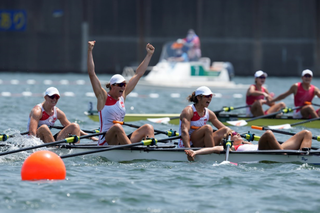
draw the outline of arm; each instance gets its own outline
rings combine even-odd
[[[193,114],[192,108],[189,106],[182,111],[182,112],[180,116],[181,124],[181,138],[185,147],[188,148],[190,148],[190,142],[189,144],[190,139],[190,135],[189,134],[191,118],[192,118]]]
[[[247,91],[246,97],[247,96],[257,96],[264,95],[262,96],[267,97],[268,95],[267,89],[266,92],[264,92],[256,90],[255,89],[254,85],[251,85]]]
[[[316,87],[315,86],[314,91],[315,97],[316,95],[319,99],[320,97],[320,90]]]
[[[88,44],[88,50],[87,65],[89,77],[92,85],[93,90],[97,99],[97,110],[100,111],[103,107],[104,106],[107,95],[107,92],[103,89],[99,80],[95,72],[95,68],[92,51],[94,47],[95,43],[95,41],[89,41]]]
[[[291,86],[289,90],[284,93],[280,94],[279,96],[275,98],[270,101],[271,103],[281,100],[285,98],[291,94],[296,94],[297,90],[297,84],[295,84]]]
[[[146,46],[147,54],[144,59],[139,66],[136,71],[134,76],[130,79],[124,92],[124,100],[128,94],[134,89],[140,79],[144,74],[147,69],[148,66],[153,54],[155,50],[155,49],[152,45],[148,43]]]
[[[57,117],[61,124],[61,125],[65,127],[66,126],[72,123],[67,119],[67,118],[64,112],[62,111],[58,108],[57,109]]]
[[[29,131],[29,135],[36,136],[37,128],[38,130],[38,125],[39,121],[42,116],[42,112],[40,107],[39,106],[35,106],[32,110],[30,114],[30,118]]]
[[[206,110],[209,110],[209,120],[213,125],[214,126],[218,129],[220,129],[226,126],[220,122],[215,114],[215,113],[208,109]]]

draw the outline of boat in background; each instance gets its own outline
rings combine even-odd
[[[157,114],[126,114],[125,119],[124,117],[124,122],[132,122],[142,120],[148,120],[154,123],[168,123],[176,125],[179,125],[179,118],[180,114],[176,113],[168,114],[163,114],[159,113]],[[256,126],[269,126],[287,124],[293,124],[299,122],[305,121],[308,119],[296,119],[291,116],[293,115],[283,115],[277,119],[276,117],[262,118],[256,120],[248,121],[247,126],[255,125]],[[230,121],[245,120],[252,119],[252,117],[247,117],[244,115],[232,113],[219,113],[221,114],[216,114],[218,119],[225,125],[230,126],[226,121]],[[303,123],[300,125],[309,128],[320,128],[320,119],[314,121]],[[92,120],[98,122],[99,118],[97,112],[98,111],[86,111],[85,114]]]
[[[219,88],[224,89],[247,89],[250,85],[236,84],[231,80],[234,75],[234,68],[230,62],[211,62],[211,59],[207,57],[203,57],[196,61],[182,62],[172,60],[175,56],[175,51],[171,46],[176,42],[168,42],[163,47],[159,61],[154,67],[149,67],[146,75],[140,79],[138,85],[145,86],[173,87],[180,88],[196,88],[200,86],[207,86],[215,89]],[[126,79],[130,79],[134,74],[137,67],[125,67],[122,74]]]

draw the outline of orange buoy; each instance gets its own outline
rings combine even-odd
[[[38,151],[30,155],[24,162],[22,166],[21,172],[21,176],[22,180],[26,181],[47,180],[64,180],[66,177],[66,169],[63,160],[56,154],[50,151],[42,150],[43,151]]]

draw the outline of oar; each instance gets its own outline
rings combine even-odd
[[[84,132],[89,133],[98,133],[101,132],[97,129],[93,130],[88,130],[80,129]],[[63,127],[65,126],[50,126],[50,128],[61,129],[65,128]]]
[[[164,142],[169,140],[173,140],[181,138],[181,136],[173,136],[175,137],[171,137],[163,139],[158,140],[156,139],[150,139],[144,140],[140,142],[131,144],[121,145],[116,146],[108,148],[102,148],[90,151],[83,152],[79,153],[72,154],[61,156],[60,156],[62,159],[65,158],[73,157],[83,155],[90,154],[107,151],[116,149],[120,149],[137,146],[140,145],[146,145],[144,146],[150,145],[154,145],[158,142]]]
[[[101,135],[107,133],[105,132],[101,132],[99,133],[93,134],[81,136],[75,136],[69,137],[59,141],[52,142],[46,143],[39,145],[30,147],[26,147],[26,148],[14,150],[6,152],[4,152],[0,153],[0,156],[6,155],[23,151],[25,151],[29,150],[43,147],[48,146],[54,145],[62,143],[74,143],[79,141],[79,139],[87,138],[96,136]]]
[[[6,141],[7,139],[15,136],[15,134],[9,135],[5,134],[1,134],[0,137],[0,141]],[[29,131],[25,131],[25,132],[20,133],[20,135],[25,135],[29,133]]]
[[[228,121],[226,122],[234,126],[244,126],[248,124],[247,122],[248,122],[259,119],[264,118],[270,117],[276,115],[280,113],[288,113],[293,111],[302,107],[303,106],[299,106],[299,107],[292,108],[286,107],[276,112],[265,115],[255,117],[250,119],[244,120]]]
[[[295,133],[285,131],[274,129],[273,129],[266,127],[255,126],[251,126],[252,129],[263,130],[270,130],[274,132],[288,135],[295,135]],[[320,136],[313,136],[312,139],[319,141],[320,141]]]
[[[320,119],[320,117],[316,118],[309,119],[302,121],[291,124],[288,124],[276,125],[269,126],[267,127],[273,130],[274,129],[289,129],[293,127],[294,126],[299,125],[310,122],[315,121]]]
[[[167,123],[171,120],[178,119],[180,118],[180,116],[176,116],[174,117],[170,117],[154,118],[147,118],[147,120],[155,123]],[[219,114],[221,112],[229,112],[233,110],[249,107],[252,105],[244,105],[246,106],[232,107],[233,106],[228,107],[224,107],[220,110],[212,111],[216,114]]]
[[[225,141],[224,146],[225,151],[226,149],[225,153],[226,151],[225,158],[225,162],[228,162],[232,164],[237,165],[237,163],[231,162],[229,160],[229,154],[230,148],[232,145],[231,136],[229,133],[227,141]]]
[[[155,132],[163,134],[170,136],[180,136],[178,135],[180,134],[175,131],[165,131],[154,129],[154,133]],[[141,126],[136,125],[128,123],[126,123],[122,121],[113,121],[114,124],[119,123],[119,124],[128,126],[136,128],[140,128]]]

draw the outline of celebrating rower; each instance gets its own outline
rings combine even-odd
[[[49,87],[45,92],[44,101],[33,108],[29,116],[28,127],[29,135],[35,136],[40,138],[45,143],[57,141],[63,139],[72,135],[80,136],[81,135],[88,135],[80,130],[79,125],[75,123],[71,123],[67,118],[64,112],[55,106],[60,98],[60,94],[57,88],[53,87]],[[49,127],[53,126],[57,119],[64,127],[63,129],[53,136],[51,132]],[[96,140],[95,137],[91,139]]]
[[[305,102],[312,102],[312,101],[315,95],[316,96],[320,98],[320,92],[318,88],[311,84],[313,73],[311,70],[307,69],[302,72],[302,82],[299,82],[292,85],[289,90],[285,92],[277,97],[271,100],[271,102],[275,102],[281,100],[285,98],[291,94],[294,94],[294,105],[297,107],[301,106],[301,108],[295,110],[293,114],[294,119],[295,118],[316,118],[320,116],[320,114],[319,109],[315,111],[315,109],[310,105],[305,105]]]
[[[188,101],[194,103],[184,108],[180,116],[179,132],[181,136],[178,146],[180,148],[184,147],[188,148],[192,146],[195,147],[212,147],[218,145],[223,137],[230,129],[221,123],[213,112],[207,108],[212,100],[213,93],[209,88],[205,86],[201,86],[188,97]],[[214,132],[212,128],[206,121],[210,121],[218,130]],[[193,128],[196,127],[197,129]]]
[[[92,51],[96,41],[89,41],[88,44],[88,60],[87,58],[88,72],[93,89],[93,90],[97,99],[97,109],[99,113],[100,125],[100,132],[106,132],[106,135],[101,135],[99,139],[98,145],[108,145],[129,144],[141,141],[142,139],[154,137],[154,130],[152,125],[146,124],[134,131],[129,139],[120,123],[113,124],[113,121],[123,121],[125,114],[125,107],[124,103],[127,96],[136,86],[140,78],[144,75],[155,49],[149,42],[146,46],[147,54],[137,69],[135,74],[127,83],[124,77],[118,74],[112,76],[109,83],[105,87],[109,89],[109,93],[102,87],[95,71]]]
[[[281,144],[277,141],[272,131],[268,130],[260,137],[257,145],[243,140],[239,133],[232,131],[228,132],[228,134],[231,134],[231,140],[233,141],[233,145],[231,148],[232,151],[247,151],[268,150],[301,150],[304,148],[311,148],[312,142],[312,136],[311,132],[307,130],[303,130],[293,136],[283,143]],[[196,151],[190,150],[185,150],[189,161],[194,161],[194,157],[197,155],[209,154],[214,153],[219,153],[224,150],[224,146],[217,146],[209,148],[204,148]]]
[[[252,84],[247,91],[246,96],[246,104],[252,106],[247,108],[247,110],[246,115],[250,117],[255,117],[263,115],[265,115],[276,112],[280,110],[285,107],[285,104],[282,102],[275,104],[270,102],[274,94],[273,93],[269,93],[267,89],[263,86],[267,77],[267,73],[264,72],[260,70],[255,72],[255,84]],[[264,111],[262,106],[265,104],[270,106],[269,110]]]

